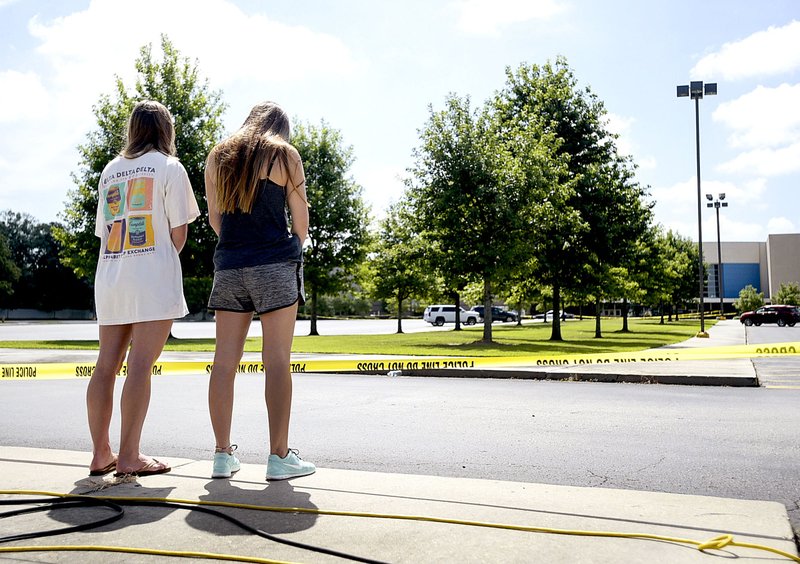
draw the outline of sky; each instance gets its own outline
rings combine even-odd
[[[134,62],[141,46],[151,43],[158,54],[160,34],[167,34],[182,54],[197,62],[200,73],[228,106],[223,119],[227,132],[235,131],[255,103],[268,99],[280,103],[292,117],[314,125],[324,121],[340,132],[357,159],[350,171],[377,219],[403,195],[403,182],[431,108],[439,111],[449,93],[470,97],[476,106],[504,87],[506,69],[565,57],[581,87],[589,87],[605,105],[609,128],[619,135],[618,148],[638,165],[637,178],[649,191],[656,222],[696,241],[698,222],[694,101],[676,96],[676,87],[697,80],[718,83],[718,94],[699,101],[703,241],[716,240],[716,217],[703,196],[725,194],[729,206],[719,213],[722,241],[765,241],[769,234],[800,232],[800,2],[796,0],[648,0],[406,0],[399,2],[356,0],[279,2],[252,0],[139,0],[134,4],[112,0],[0,0],[0,209],[24,212],[43,222],[60,221],[79,163],[78,146],[97,125],[91,109],[101,95],[113,93],[115,75],[131,88],[135,75]]]

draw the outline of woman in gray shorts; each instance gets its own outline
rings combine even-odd
[[[265,392],[269,426],[270,448],[266,476],[267,480],[285,479],[314,473],[314,465],[301,459],[287,445],[292,396],[290,354],[298,305],[304,303],[302,248],[307,235],[309,218],[303,166],[299,153],[289,143],[290,128],[288,116],[278,104],[266,102],[254,107],[240,129],[213,148],[206,162],[205,180],[210,224],[219,237],[214,256],[215,275],[208,307],[216,312],[216,349],[209,387],[209,409],[216,442],[212,478],[228,478],[241,467],[230,440],[235,375],[254,313],[259,315],[262,327],[262,355],[266,378]],[[291,218],[288,222],[287,207]]]

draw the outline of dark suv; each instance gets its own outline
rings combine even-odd
[[[764,323],[777,323],[778,326],[782,327],[787,325],[793,327],[798,322],[800,322],[800,310],[797,306],[785,305],[771,305],[759,308],[756,310],[743,313],[740,317],[740,322],[747,326],[757,325],[758,327]]]
[[[492,321],[510,322],[516,321],[517,317],[514,313],[500,309],[499,307],[492,306],[491,310],[492,314]],[[484,317],[484,306],[474,306],[471,310],[477,313],[482,320]]]

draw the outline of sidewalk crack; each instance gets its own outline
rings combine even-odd
[[[652,469],[659,465],[664,461],[666,457],[662,456],[660,459],[650,464],[644,466],[634,471],[637,472],[643,472],[641,471]]]

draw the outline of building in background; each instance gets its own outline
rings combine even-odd
[[[769,235],[766,242],[721,242],[722,266],[722,297],[727,311],[732,310],[732,302],[738,298],[740,290],[749,284],[765,295],[765,301],[770,302],[782,283],[800,283],[800,234],[777,234]],[[704,295],[713,310],[719,302],[720,292],[718,260],[718,247],[716,241],[703,241],[703,254],[707,269],[707,280],[706,291]]]

